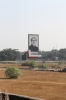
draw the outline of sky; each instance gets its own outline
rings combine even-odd
[[[57,50],[66,48],[66,0],[0,0],[0,51],[7,48],[16,49],[18,49],[20,51],[27,51],[28,49],[28,34],[38,34],[39,36],[39,50],[47,51],[51,51],[53,49],[57,49]]]

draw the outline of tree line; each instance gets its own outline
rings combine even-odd
[[[60,60],[66,60],[66,48],[58,50],[54,49],[50,51],[40,51],[40,55],[41,54],[43,59],[48,60],[56,60],[57,57],[59,61]]]
[[[12,59],[12,61],[16,60],[19,56],[20,52],[15,49],[8,48],[10,49],[4,49],[1,51],[0,52],[0,61],[11,61]]]
[[[59,60],[66,60],[66,48],[58,50],[54,49],[50,51],[39,51],[39,54],[43,56],[39,59],[50,60],[56,60],[56,58],[57,56]],[[15,49],[7,48],[9,49],[4,49],[1,51],[0,52],[0,61],[14,61],[18,59],[22,59],[22,54],[25,52],[21,52]]]

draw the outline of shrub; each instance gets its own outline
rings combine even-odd
[[[36,65],[37,64],[33,61],[26,61],[22,63],[22,66],[29,66],[30,68],[34,68]]]
[[[31,61],[29,66],[30,68],[34,68],[36,65],[37,64],[33,61]]]
[[[28,61],[26,61],[22,63],[22,66],[29,66],[30,64],[30,62]]]
[[[8,67],[5,71],[5,75],[10,78],[17,78],[22,74],[21,70],[14,66],[10,66],[12,67]]]
[[[46,69],[47,67],[47,65],[46,64],[42,64],[37,67],[39,68]]]

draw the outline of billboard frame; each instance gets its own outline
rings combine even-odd
[[[28,57],[31,58],[37,58],[42,56],[40,55],[39,54],[39,35],[37,34],[28,34]],[[37,38],[38,41],[37,42],[38,51],[37,51],[33,52],[35,51],[30,51],[29,48],[30,44],[29,46],[30,42],[31,38],[35,38]],[[30,39],[30,35],[31,37]],[[33,55],[33,53],[34,53],[34,54]]]

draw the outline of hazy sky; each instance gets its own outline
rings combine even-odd
[[[28,34],[39,34],[39,46],[40,50],[49,51],[53,49],[53,48],[56,49],[66,48],[66,0],[0,0],[0,50],[2,50],[6,48],[19,49],[19,51],[26,51],[28,48]]]

